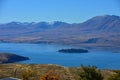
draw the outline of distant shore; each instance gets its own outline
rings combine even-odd
[[[3,41],[1,42],[0,40],[0,43],[15,43],[28,44],[49,44],[56,45],[60,45],[71,46],[76,47],[80,48],[78,47],[83,48],[97,50],[110,51],[112,51],[114,53],[115,52],[116,53],[120,53],[120,46],[104,45],[90,44],[84,44],[82,43],[78,44],[74,44],[62,43],[48,42],[44,41],[38,42],[13,42],[15,41],[11,42],[7,42]]]

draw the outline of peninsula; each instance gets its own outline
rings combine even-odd
[[[12,63],[20,61],[29,60],[29,58],[27,57],[22,56],[14,54],[8,53],[0,53],[0,64],[5,63]]]

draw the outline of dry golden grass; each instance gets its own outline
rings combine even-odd
[[[9,77],[14,77],[22,79],[23,75],[24,74],[29,72],[26,71],[29,71],[31,77],[32,78],[28,80],[43,80],[45,79],[41,79],[44,77],[49,74],[50,74],[49,77],[54,77],[58,78],[59,76],[59,80],[78,80],[78,74],[81,70],[81,68],[73,68],[63,67],[58,65],[54,65],[46,64],[47,65],[43,64],[1,64],[0,67],[0,78]],[[106,79],[113,74],[115,73],[111,70],[101,70],[103,77],[104,75],[104,80],[108,80]],[[56,78],[55,80],[57,80]]]

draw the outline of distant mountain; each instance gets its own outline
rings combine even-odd
[[[12,22],[4,24],[0,24],[0,42],[21,42],[38,43],[43,43],[41,42],[47,43],[68,44],[82,46],[101,46],[112,47],[116,47],[120,49],[120,29],[120,18],[119,16],[111,15],[104,15],[102,16],[97,16],[90,19],[82,23],[77,23],[71,24],[63,22],[58,21],[52,22],[40,22],[36,23],[34,22],[30,23],[24,22],[26,23],[16,22]]]
[[[85,22],[79,25],[83,27],[81,28],[84,28],[86,30],[92,30],[103,31],[107,31],[120,32],[120,17],[119,16],[111,15],[102,15],[104,16],[99,16],[93,17],[93,18],[88,20]]]
[[[37,23],[33,22],[29,23],[25,22],[26,23],[16,22],[12,22],[4,24],[0,24],[0,29],[16,29],[14,28],[19,29],[28,29],[32,28],[45,29],[55,28],[63,26],[63,27],[69,25],[68,23],[57,21],[53,22],[50,22],[52,23],[46,22],[39,22]]]
[[[97,16],[90,19],[82,23],[71,24],[63,22],[58,21],[50,22],[52,23],[48,22],[39,22],[37,23],[33,22],[29,23],[25,22],[26,23],[16,22],[12,22],[4,24],[0,24],[0,29],[3,29],[10,30],[8,29],[12,30],[10,29],[15,30],[26,30],[24,29],[29,30],[34,29],[38,30],[36,29],[42,30],[46,29],[65,28],[67,27],[68,29],[68,27],[71,28],[71,27],[74,28],[78,29],[79,28],[81,30],[87,30],[91,31],[89,30],[105,31],[115,31],[119,32],[120,30],[120,18],[119,16],[111,15],[104,15],[102,16]]]
[[[19,35],[20,34],[24,34],[36,32],[40,32],[48,29],[50,30],[51,29],[56,29],[56,28],[69,26],[70,24],[64,22],[56,21],[51,23],[47,22],[39,22],[37,23],[33,22],[29,23],[25,22],[26,23],[16,22],[12,22],[4,24],[0,24],[0,36],[14,36],[18,34]]]

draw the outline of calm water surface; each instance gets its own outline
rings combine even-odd
[[[99,68],[106,69],[104,68],[111,69],[120,69],[120,53],[113,53],[109,51],[100,51],[90,50],[90,52],[89,53],[75,54],[68,54],[56,52],[60,49],[67,48],[74,48],[71,46],[60,45],[46,44],[33,44],[17,43],[0,43],[0,52],[7,52],[16,54],[29,57],[32,60],[29,60],[21,62],[19,63],[25,63],[42,64],[56,64],[64,66],[73,67],[78,67],[82,64],[87,65],[95,65]]]

